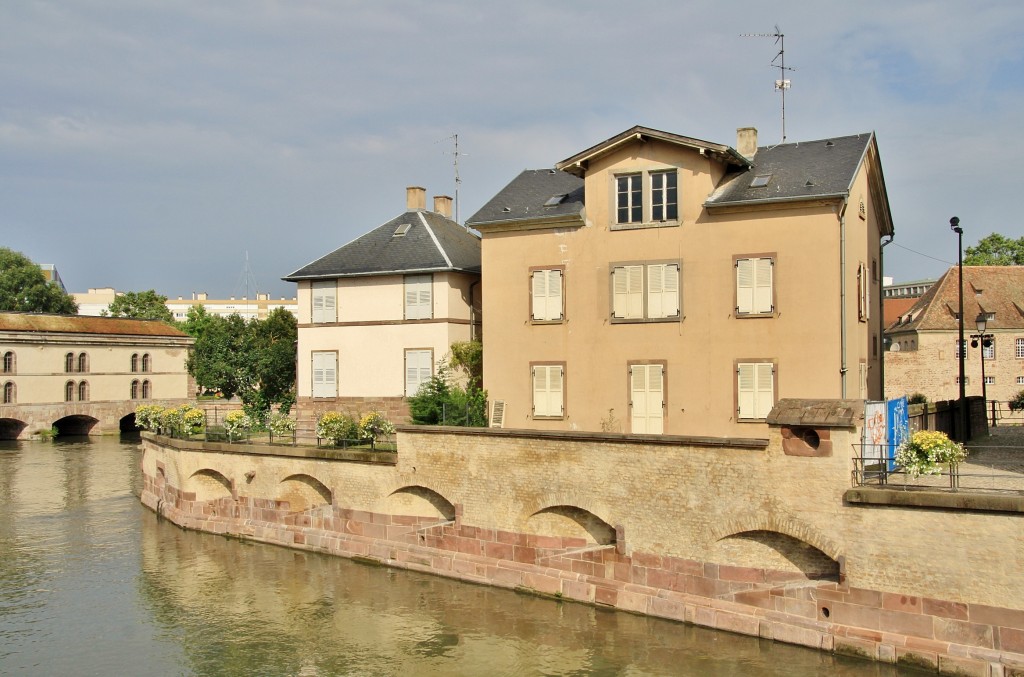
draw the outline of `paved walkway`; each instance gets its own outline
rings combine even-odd
[[[988,436],[980,437],[967,444],[968,452],[967,460],[959,466],[959,490],[973,490],[1024,493],[1024,426],[1001,426],[991,428]],[[950,488],[949,475],[923,476],[914,479],[899,472],[889,476],[889,485],[925,488]]]

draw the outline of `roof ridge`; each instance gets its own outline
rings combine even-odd
[[[422,222],[435,246],[447,264],[448,268],[454,268],[451,260],[444,248],[439,241],[428,221],[424,216],[422,212],[417,214]]]

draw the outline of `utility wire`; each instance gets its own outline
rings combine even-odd
[[[950,265],[954,265],[952,262],[939,258],[925,254],[901,245],[895,241],[891,243],[899,248],[924,257],[927,258]]]

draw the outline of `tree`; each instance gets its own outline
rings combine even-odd
[[[983,266],[997,265],[1001,266],[1018,265],[1024,265],[1024,237],[1017,239],[1011,239],[997,233],[992,234],[981,239],[976,246],[966,248],[963,263],[970,266]]]
[[[117,296],[104,313],[114,317],[147,320],[159,320],[170,324],[174,322],[172,313],[166,305],[167,297],[156,293],[154,289],[141,292],[127,292]]]
[[[78,308],[72,297],[55,284],[48,282],[39,267],[23,254],[4,247],[0,247],[0,311],[14,311],[68,314],[77,314]]]
[[[485,427],[487,423],[486,411],[487,393],[471,382],[464,388],[453,382],[453,375],[450,367],[443,362],[439,365],[438,373],[422,384],[417,394],[409,399],[410,412],[413,423],[418,424],[478,427]]]

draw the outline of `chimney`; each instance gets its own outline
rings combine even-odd
[[[422,210],[426,208],[426,193],[425,188],[416,186],[409,186],[407,189],[407,210],[411,211],[419,209]]]
[[[737,128],[737,144],[736,149],[738,153],[748,159],[752,159],[755,155],[757,151],[757,130],[753,127]]]
[[[434,203],[434,212],[435,212],[445,217],[450,219],[452,215],[452,204],[453,200],[452,197],[445,195],[439,195],[433,197]]]

